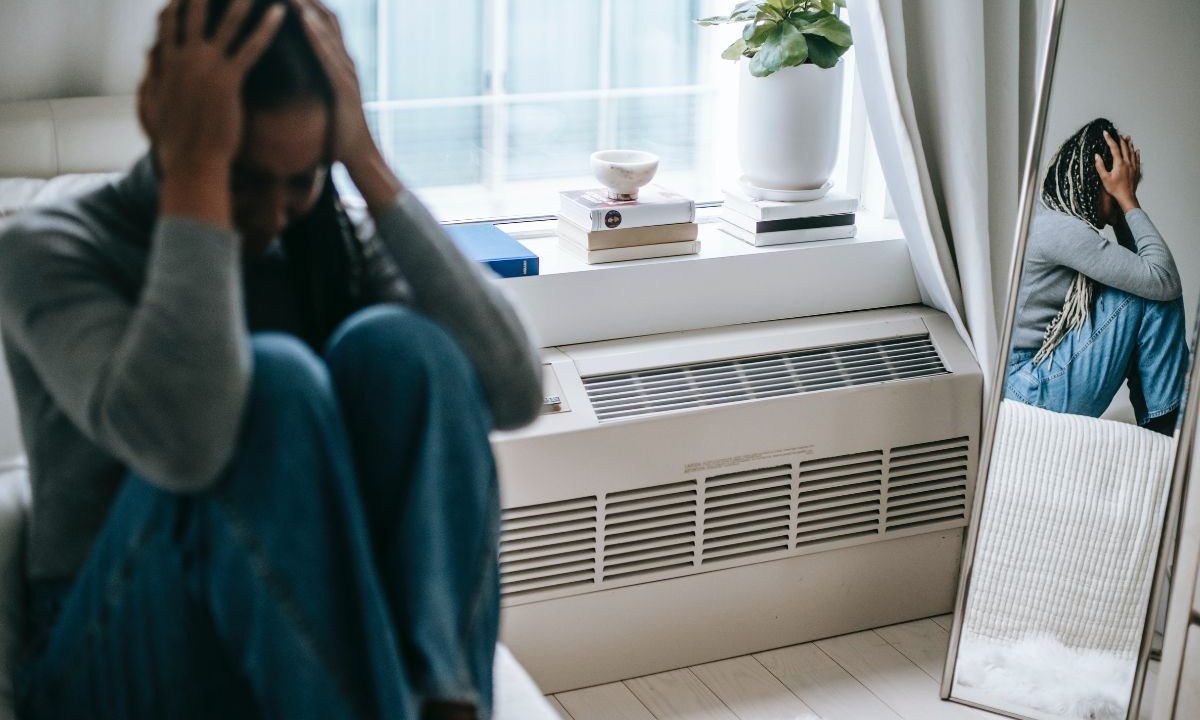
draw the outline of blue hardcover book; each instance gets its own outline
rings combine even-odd
[[[494,272],[503,277],[518,277],[539,274],[539,257],[506,233],[489,223],[470,223],[445,226],[448,233],[465,255],[489,266]]]

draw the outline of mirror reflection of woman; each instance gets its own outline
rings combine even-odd
[[[1019,292],[1005,387],[1005,397],[1057,412],[1099,417],[1109,406],[1123,382],[1128,381],[1130,398],[1138,425],[1166,434],[1174,433],[1186,369],[1187,353],[1180,279],[1171,252],[1139,202],[1136,191],[1140,180],[1141,154],[1129,136],[1121,136],[1111,122],[1100,117],[1088,123],[1065,141],[1050,163],[1030,229]],[[1099,233],[1111,225],[1119,242],[1113,243]]]

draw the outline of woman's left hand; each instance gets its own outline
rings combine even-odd
[[[387,165],[372,136],[365,115],[356,68],[345,46],[342,30],[335,14],[317,0],[289,0],[300,16],[308,38],[330,81],[334,94],[332,145],[333,160],[343,163],[370,208],[381,209],[391,204],[403,186]]]

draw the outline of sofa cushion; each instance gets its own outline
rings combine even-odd
[[[0,218],[9,217],[30,204],[47,183],[45,179],[25,178],[0,178]]]

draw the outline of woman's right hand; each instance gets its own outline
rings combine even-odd
[[[208,0],[171,0],[159,16],[157,37],[146,74],[139,89],[138,112],[156,155],[162,177],[162,213],[180,214],[226,226],[231,223],[231,201],[229,197],[229,173],[242,137],[242,104],[240,94],[245,75],[271,41],[285,14],[283,5],[273,6],[237,49],[232,46],[252,4],[251,0],[235,0],[210,37],[204,34]]]
[[[1103,136],[1110,149],[1113,159],[1112,170],[1106,169],[1103,159],[1098,153],[1095,157],[1095,166],[1105,189],[1117,202],[1123,214],[1140,206],[1136,196],[1136,189],[1140,179],[1140,150],[1135,148],[1129,135],[1114,140],[1106,130]]]

